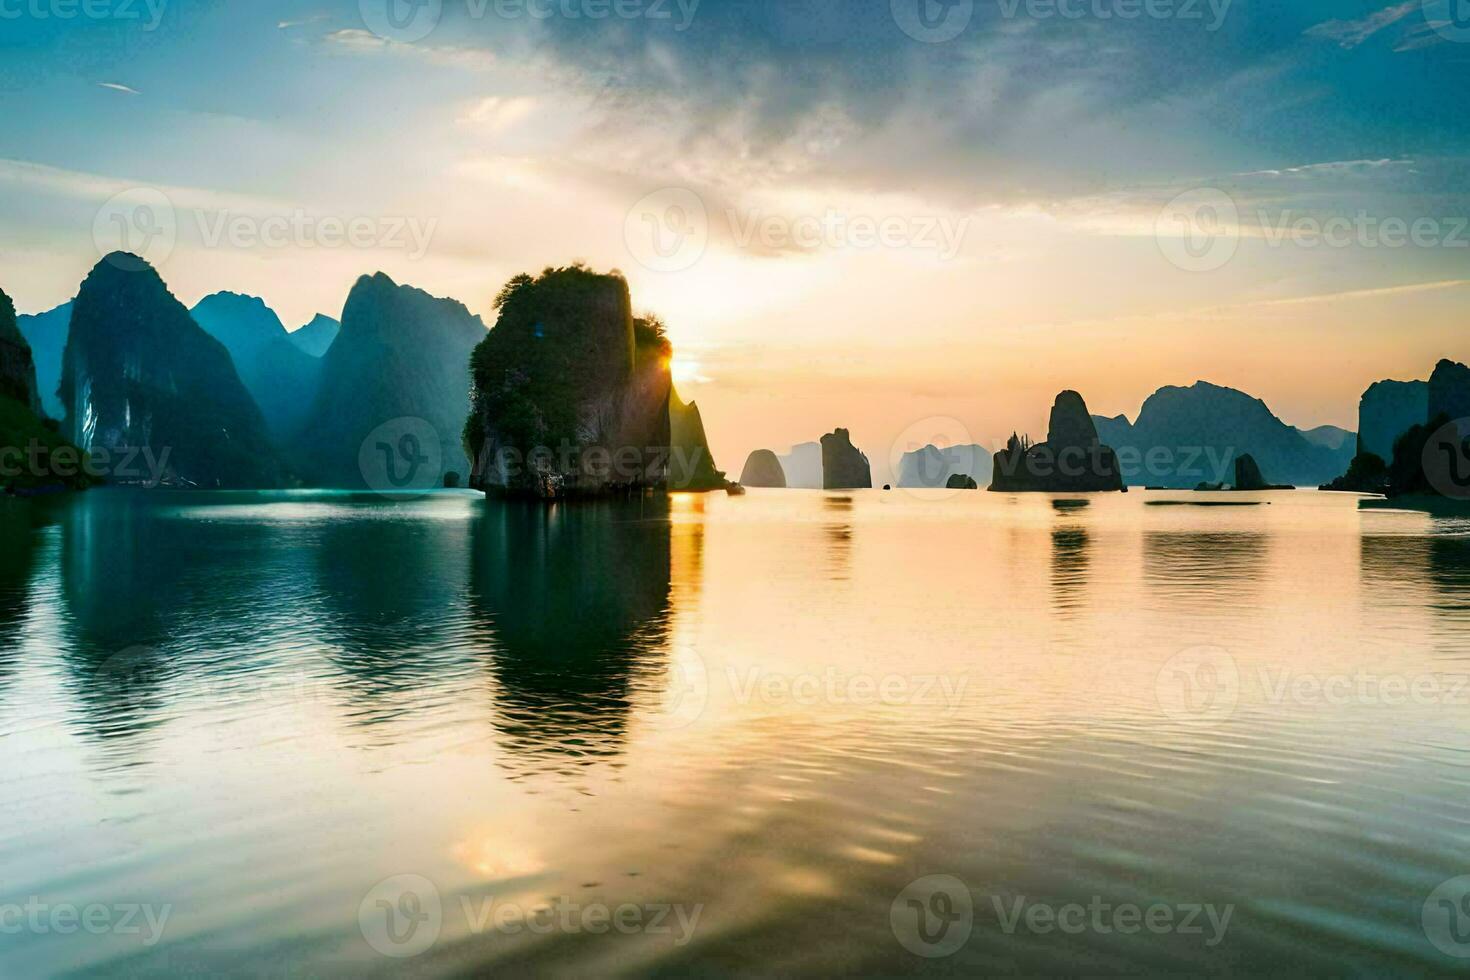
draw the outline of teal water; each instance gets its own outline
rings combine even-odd
[[[102,493],[0,506],[0,945],[4,975],[241,976],[724,974],[1456,973],[1470,958],[1470,811],[1470,522],[1406,511],[1362,510],[1356,497],[1303,492],[1250,495],[1242,507],[1149,506],[1207,496],[1139,493],[1077,500],[936,492],[758,492],[598,506],[514,507],[450,491],[403,503],[346,493]]]

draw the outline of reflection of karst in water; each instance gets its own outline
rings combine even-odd
[[[554,505],[486,502],[472,524],[470,609],[488,634],[486,666],[494,682],[494,700],[505,764],[519,775],[550,773],[573,776],[583,767],[616,758],[624,749],[633,704],[666,680],[670,632],[671,534],[667,499],[627,500]]]
[[[851,496],[829,496],[824,498],[823,508],[826,519],[823,525],[824,535],[827,545],[827,569],[834,579],[845,579],[849,577],[852,561],[852,547],[854,531],[852,516],[854,502]]]
[[[1051,505],[1056,514],[1051,536],[1051,593],[1054,609],[1060,615],[1075,615],[1084,603],[1087,591],[1091,540],[1081,513],[1090,503],[1084,500],[1054,500]]]
[[[1217,532],[1151,531],[1144,534],[1144,557],[1145,581],[1153,594],[1171,604],[1198,605],[1222,616],[1230,613],[1229,600],[1255,599],[1264,581],[1269,544],[1267,535],[1256,531]]]
[[[379,509],[368,523],[363,519],[328,522],[313,529],[309,544],[319,612],[314,619],[328,641],[327,656],[340,669],[334,680],[349,705],[348,717],[352,725],[369,728],[399,722],[409,725],[417,701],[431,697],[430,692],[474,672],[477,649],[462,641],[462,605],[453,598],[463,595],[470,546],[465,525],[457,521],[425,519],[412,513],[399,517],[375,495],[361,497]]]
[[[33,605],[33,578],[37,563],[37,541],[41,532],[36,526],[41,509],[24,502],[10,501],[0,498],[0,694],[8,681],[20,654],[21,628]]]

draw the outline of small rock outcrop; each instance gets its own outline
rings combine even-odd
[[[84,281],[73,305],[59,391],[66,413],[66,433],[83,450],[104,449],[122,456],[150,453],[166,467],[166,482],[205,488],[272,488],[282,484],[282,470],[259,409],[240,379],[225,347],[199,327],[152,267],[136,256],[116,252],[99,262]]]
[[[871,469],[868,458],[852,444],[848,430],[839,428],[821,437],[823,489],[868,489],[872,487]]]
[[[946,489],[957,490],[978,490],[978,484],[976,480],[967,474],[963,474],[957,473],[950,476],[946,482]]]
[[[1274,485],[1267,482],[1259,466],[1250,454],[1243,454],[1234,460],[1234,481],[1233,488],[1238,491],[1252,491],[1294,489],[1287,485]]]
[[[490,494],[547,499],[598,496],[667,489],[671,439],[669,362],[672,348],[656,319],[634,320],[627,282],[619,275],[601,275],[581,266],[545,270],[540,277],[517,276],[499,293],[497,323],[475,350],[471,362],[473,401],[464,440],[472,456],[471,486]]]
[[[1081,395],[1067,389],[1058,395],[1051,410],[1047,441],[1032,445],[1028,440],[1013,434],[1006,448],[995,454],[990,490],[998,492],[1076,492],[1121,491],[1124,485],[1117,456],[1111,448],[1101,443],[1093,420]]]
[[[774,452],[764,449],[759,449],[752,452],[748,457],[739,480],[740,484],[747,487],[770,488],[786,488],[786,478],[779,459]]]

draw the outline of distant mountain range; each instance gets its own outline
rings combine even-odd
[[[68,302],[44,313],[18,316],[18,327],[30,345],[34,357],[38,387],[43,409],[49,417],[60,419],[65,415],[64,408],[57,393],[60,381],[63,356],[70,324],[72,303]]]
[[[203,298],[191,311],[194,321],[228,350],[241,379],[259,407],[275,443],[282,446],[294,438],[306,419],[315,396],[321,369],[321,360],[305,352],[293,342],[278,317],[260,298],[229,292],[219,292]]]
[[[992,479],[993,461],[991,452],[982,445],[968,444],[941,448],[931,445],[904,454],[901,458],[897,486],[907,488],[946,488],[951,476],[960,475],[972,477],[978,486],[988,486]]]
[[[816,441],[794,445],[787,454],[778,456],[778,460],[784,473],[787,487],[805,489],[823,489],[823,465],[821,444]]]
[[[1122,415],[1111,418],[1094,416],[1100,440],[1118,452],[1127,484],[1135,486],[1155,485],[1172,488],[1191,488],[1203,482],[1228,482],[1237,456],[1250,454],[1271,483],[1314,487],[1344,472],[1356,449],[1350,433],[1335,427],[1321,427],[1306,433],[1281,421],[1261,400],[1238,390],[1200,381],[1189,387],[1170,386],[1159,389],[1145,401],[1135,422]]]

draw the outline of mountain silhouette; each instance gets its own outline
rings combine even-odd
[[[671,451],[670,460],[670,489],[684,491],[705,491],[723,489],[726,485],[723,472],[716,469],[698,406],[694,402],[684,403],[676,390],[671,387],[669,405]]]
[[[868,458],[852,444],[848,430],[839,428],[821,437],[824,489],[867,489],[872,487],[871,469]]]
[[[748,456],[739,481],[744,486],[762,488],[787,488],[785,473],[778,458],[771,450],[759,449],[754,451]]]
[[[271,434],[278,444],[285,445],[295,437],[312,406],[320,374],[320,361],[304,352],[293,343],[277,315],[260,298],[229,292],[219,292],[205,297],[190,311],[195,322],[228,349],[241,379],[259,407]]]
[[[312,481],[322,485],[355,488],[366,484],[359,460],[365,439],[382,425],[420,427],[425,421],[437,437],[441,474],[432,482],[441,486],[443,472],[467,473],[469,464],[459,437],[469,405],[469,354],[485,336],[484,323],[456,300],[438,298],[379,273],[358,278],[345,303],[338,337],[320,360],[320,380],[308,419],[292,447],[299,468]]]
[[[283,475],[261,413],[241,381],[226,348],[197,325],[152,267],[136,256],[114,252],[96,265],[83,283],[73,306],[59,392],[66,412],[66,433],[83,449],[99,447],[111,450],[150,449],[160,461],[166,449],[169,469],[179,481],[207,488],[257,488],[278,486]]]
[[[340,322],[323,314],[317,314],[312,321],[295,331],[289,334],[289,338],[299,349],[313,357],[320,358],[325,354],[335,340],[340,330]]]
[[[994,455],[991,492],[1087,492],[1123,490],[1124,484],[1116,454],[1112,448],[1100,440],[1098,431],[1081,395],[1077,391],[1063,390],[1055,399],[1050,415],[1047,441],[1033,445],[1014,433],[1005,448]]]
[[[823,489],[823,470],[822,447],[817,441],[793,445],[788,454],[777,457],[785,476],[787,486],[791,488],[812,489]]]
[[[1126,480],[1132,485],[1154,485],[1171,488],[1191,488],[1202,482],[1225,482],[1238,455],[1250,454],[1263,470],[1287,484],[1315,486],[1343,472],[1354,453],[1352,440],[1342,440],[1335,449],[1283,422],[1260,400],[1238,390],[1200,381],[1189,387],[1167,386],[1159,389],[1144,402],[1136,421],[1130,423],[1126,416],[1094,417],[1101,440],[1119,452]]]

